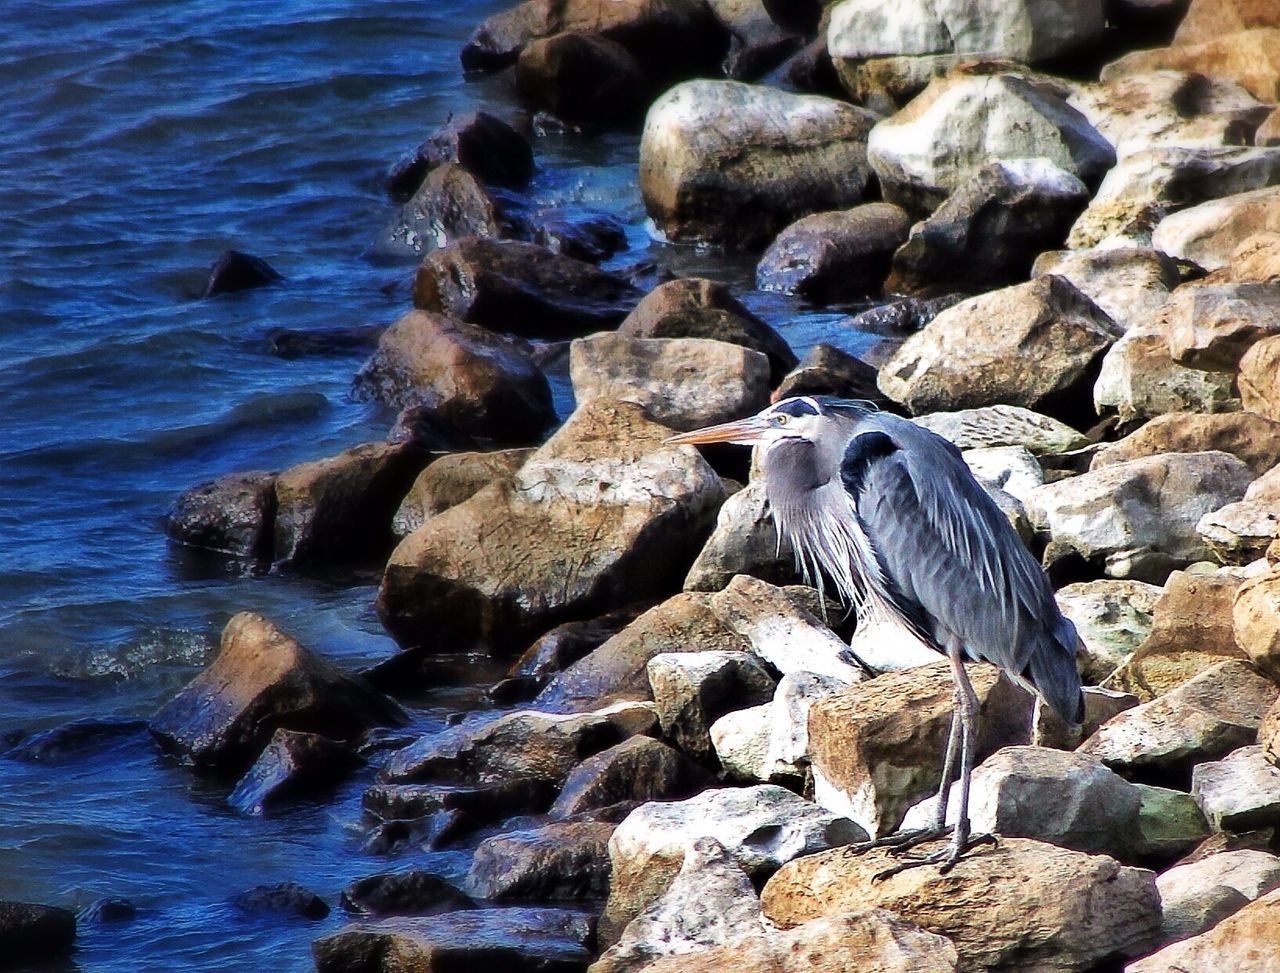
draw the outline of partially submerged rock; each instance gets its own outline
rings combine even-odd
[[[909,216],[900,208],[888,203],[867,203],[851,209],[814,213],[792,223],[774,238],[756,266],[756,279],[759,289],[795,294],[819,305],[879,293],[888,271],[893,254],[906,241],[910,225]]]
[[[319,734],[277,729],[265,749],[228,797],[228,802],[243,814],[262,814],[269,808],[306,793],[331,787],[363,762],[349,750]]]
[[[588,901],[602,899],[608,891],[610,869],[608,842],[614,830],[614,824],[588,820],[551,822],[536,828],[498,834],[485,839],[477,846],[465,885],[472,896],[493,901],[528,901],[533,902]]]
[[[73,951],[77,925],[75,914],[68,910],[56,907],[9,900],[0,900],[0,948],[3,952],[5,965],[45,964],[60,959]]]
[[[165,522],[166,534],[182,544],[231,556],[258,561],[269,561],[272,553],[272,531],[276,510],[275,473],[252,471],[231,473],[188,489],[176,501]]]
[[[456,162],[487,184],[518,189],[527,183],[533,172],[533,152],[528,140],[519,132],[501,119],[485,111],[476,111],[453,116],[413,151],[393,166],[385,181],[388,194],[397,201],[407,200],[419,187],[429,170],[450,162]]]

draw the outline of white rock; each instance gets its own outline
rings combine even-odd
[[[884,618],[877,614],[869,614],[858,621],[858,626],[850,640],[849,648],[853,655],[866,667],[877,672],[890,672],[935,663],[940,659],[938,652],[924,643],[913,633],[894,619]]]
[[[1043,485],[1044,481],[1043,471],[1033,454],[1025,446],[980,447],[964,451],[963,458],[975,477],[987,490],[997,489],[1011,495],[1023,502],[1031,490]]]
[[[809,761],[808,713],[815,700],[842,688],[848,684],[832,677],[806,672],[794,672],[786,675],[780,680],[772,702],[768,752],[768,763],[770,774],[794,773]]]
[[[1272,186],[1208,201],[1165,217],[1152,232],[1152,245],[1173,257],[1191,260],[1208,270],[1214,270],[1227,265],[1233,253],[1244,240],[1256,233],[1266,230],[1280,230],[1280,187]]]
[[[1056,600],[1061,611],[1073,622],[1084,645],[1086,658],[1082,661],[1082,675],[1089,683],[1099,683],[1128,659],[1152,630],[1155,605],[1162,589],[1158,586],[1135,580],[1105,580],[1068,584],[1056,592]]]
[[[1280,524],[1280,505],[1273,501],[1246,500],[1228,504],[1202,517],[1197,524],[1196,530],[1219,560],[1226,564],[1246,565],[1262,556],[1277,533],[1277,528]]]
[[[769,782],[773,761],[769,758],[773,706],[771,702],[726,713],[714,722],[710,729],[710,736],[718,759],[727,774],[733,779],[749,782]]]
[[[1219,830],[1243,831],[1280,826],[1280,769],[1265,760],[1263,747],[1255,745],[1240,748],[1221,760],[1199,764],[1193,771],[1191,792],[1212,826]]]
[[[1166,943],[1196,935],[1206,930],[1230,912],[1280,886],[1280,857],[1255,849],[1243,849],[1218,853],[1190,863],[1173,867],[1156,878],[1163,908],[1162,937]]]

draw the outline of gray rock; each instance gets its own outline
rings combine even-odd
[[[662,653],[648,660],[647,671],[663,736],[691,757],[702,762],[713,762],[715,755],[709,728],[718,718],[731,710],[760,704],[774,697],[775,681],[764,667],[751,653],[713,650],[696,652]]]
[[[615,825],[594,821],[555,821],[534,829],[503,833],[484,839],[476,849],[466,881],[466,888],[473,897],[494,901],[519,901],[546,902],[602,899],[609,888],[608,842]]]
[[[1060,609],[1075,625],[1084,646],[1084,657],[1080,660],[1082,678],[1089,684],[1099,683],[1130,658],[1151,632],[1156,602],[1162,588],[1141,581],[1103,579],[1066,585],[1058,590],[1055,596]]]
[[[252,471],[231,473],[187,490],[178,498],[165,520],[166,533],[174,540],[186,545],[236,557],[258,560],[269,560],[272,552],[272,531],[276,510],[275,473]]]
[[[1088,439],[1071,427],[1051,417],[1005,403],[985,407],[948,412],[933,412],[915,417],[913,421],[949,440],[961,450],[1021,446],[1035,454],[1068,452],[1088,444]]]
[[[1241,831],[1280,826],[1280,769],[1267,762],[1262,746],[1243,746],[1221,760],[1199,764],[1193,771],[1191,793],[1215,830]]]
[[[1157,250],[1146,248],[1109,248],[1088,250],[1047,251],[1036,257],[1032,270],[1032,277],[1054,274],[1066,278],[1126,331],[1134,322],[1163,305],[1180,281],[1176,263]]]
[[[1166,943],[1198,935],[1241,907],[1280,886],[1280,858],[1262,851],[1249,849],[1216,854],[1192,863],[1174,866],[1157,877],[1163,910],[1162,937]]]
[[[475,904],[471,898],[440,877],[429,871],[415,869],[410,871],[377,873],[355,880],[346,886],[341,895],[341,905],[347,912],[378,917],[400,915],[430,915],[474,908]]]
[[[683,586],[686,591],[719,591],[728,586],[736,575],[750,575],[776,585],[792,584],[799,580],[794,554],[789,544],[780,539],[769,511],[763,485],[759,481],[750,483],[725,501],[717,515],[716,526],[690,569]]]
[[[1184,791],[1137,783],[1133,787],[1139,791],[1142,802],[1139,814],[1139,854],[1166,861],[1187,853],[1201,843],[1209,834],[1209,825],[1193,797]]]
[[[588,811],[624,802],[681,799],[689,797],[708,782],[708,773],[679,752],[662,742],[645,736],[635,736],[586,759],[571,771],[549,813],[552,818],[565,818]]]

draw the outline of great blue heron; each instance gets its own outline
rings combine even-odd
[[[974,761],[978,702],[963,664],[966,658],[991,662],[1034,693],[1070,724],[1082,722],[1084,703],[1075,658],[1078,637],[1073,624],[1060,613],[1046,577],[993,500],[977,483],[954,444],[906,419],[878,411],[865,403],[820,396],[800,396],[779,401],[752,417],[674,436],[668,442],[690,444],[725,442],[760,446],[759,467],[777,531],[791,543],[805,572],[820,584],[824,573],[861,620],[878,615],[895,620],[950,660],[954,684],[954,706],[934,826],[884,837],[867,845],[908,849],[951,833],[951,842],[939,851],[910,858],[880,875],[937,862],[945,872],[973,845],[993,838],[972,834],[968,815],[969,783]],[[953,829],[946,826],[947,801],[958,749],[960,758],[958,822]]]

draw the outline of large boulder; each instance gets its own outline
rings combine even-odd
[[[680,753],[664,743],[646,736],[634,736],[584,760],[567,777],[549,813],[552,818],[566,818],[588,811],[630,801],[638,802],[688,798],[708,781],[707,772]]]
[[[1202,859],[1170,868],[1157,878],[1157,886],[1160,891],[1163,911],[1162,933],[1166,942],[1186,939],[1205,931],[1247,902],[1252,901],[1280,886],[1280,857],[1255,849],[1243,849],[1210,855]]]
[[[1280,422],[1280,335],[1263,338],[1251,345],[1241,358],[1237,382],[1244,408],[1252,412]]]
[[[504,333],[551,340],[569,338],[619,324],[641,297],[640,292],[625,280],[587,263],[523,241],[466,238],[431,252],[418,268],[413,284],[414,307],[441,313]]]
[[[451,453],[436,458],[418,476],[396,512],[392,525],[397,536],[403,537],[420,527],[425,521],[465,501],[492,482],[513,479],[515,472],[534,452],[532,447],[491,451]]]
[[[693,448],[665,445],[671,430],[652,421],[639,406],[596,399],[582,405],[557,433],[518,470],[513,485],[496,483],[425,523],[398,545],[387,566],[378,595],[378,611],[385,625],[401,643],[461,648],[481,642],[508,643],[531,637],[572,615],[598,614],[634,600],[675,590],[712,526],[724,490],[719,479]]]
[[[219,654],[213,662],[152,718],[149,728],[162,745],[196,766],[243,770],[279,728],[320,733],[335,739],[350,739],[377,725],[398,725],[407,721],[402,709],[355,676],[344,674],[329,661],[309,650],[260,615],[244,612],[234,615],[223,630]]]
[[[1175,45],[1195,44],[1218,37],[1225,33],[1259,27],[1280,27],[1280,10],[1265,0],[1191,0],[1185,16],[1180,23],[1173,39]]]
[[[642,338],[616,333],[602,333],[573,341],[570,350],[570,374],[576,401],[581,403],[595,397],[639,403],[655,421],[684,432],[760,411],[769,401],[770,365],[766,356],[741,345],[703,338]]]
[[[28,968],[28,964],[43,967],[72,953],[77,930],[76,915],[69,910],[57,907],[0,899],[0,947],[4,956],[4,966]]]
[[[1127,332],[1104,354],[1093,393],[1094,403],[1099,412],[1114,411],[1126,422],[1139,418],[1148,418],[1174,412],[1227,412],[1240,410],[1241,403],[1235,389],[1234,375],[1222,372],[1209,372],[1177,364],[1171,356],[1163,318],[1163,307],[1138,313]]]
[[[729,81],[700,80],[677,85],[659,98],[648,111],[640,148],[640,187],[647,211],[659,229],[671,241],[699,241],[746,248],[762,245],[788,224],[809,213],[852,206],[862,200],[870,173],[865,146],[874,116],[862,109],[820,96],[800,95]]]
[[[1192,261],[1207,270],[1215,270],[1225,266],[1242,243],[1255,234],[1266,231],[1280,231],[1280,186],[1270,186],[1210,200],[1165,216],[1152,231],[1152,245],[1173,257]]]
[[[525,901],[541,903],[602,899],[607,892],[609,883],[609,861],[607,845],[615,826],[604,821],[552,821],[539,827],[489,836],[477,846],[466,880],[467,891],[474,897],[494,901]]]
[[[1236,593],[1232,611],[1232,620],[1236,642],[1255,666],[1280,683],[1280,574],[1272,571],[1245,581]]]
[[[1174,943],[1126,967],[1127,973],[1180,973],[1191,970],[1230,970],[1234,973],[1272,973],[1280,946],[1280,891],[1272,891],[1197,936]]]
[[[1280,333],[1280,283],[1241,283],[1187,285],[1176,290],[1162,312],[1171,356],[1176,363],[1197,369],[1235,373],[1243,356],[1253,344],[1262,339]]]
[[[785,927],[859,908],[885,908],[929,931],[949,938],[959,953],[961,970],[1087,972],[1108,958],[1140,956],[1159,941],[1160,905],[1153,872],[1125,866],[1106,856],[1084,854],[1026,838],[1003,838],[997,847],[964,856],[946,875],[931,867],[911,869],[878,882],[872,877],[899,861],[884,849],[853,855],[839,848],[801,859],[784,866],[767,884],[761,897],[766,917]]]
[[[1095,470],[1137,458],[1168,453],[1187,453],[1217,450],[1234,455],[1249,466],[1256,478],[1280,463],[1280,423],[1248,412],[1223,414],[1173,413],[1157,417],[1120,441],[1106,446],[1094,455],[1090,468]]]
[[[431,409],[437,416],[464,436],[509,445],[539,441],[556,420],[547,379],[516,342],[478,326],[435,313],[412,310],[398,320],[381,336],[377,350],[354,377],[355,392],[397,409],[418,405]]]
[[[1203,515],[1243,496],[1254,475],[1247,465],[1236,457],[1220,452],[1166,454],[1134,459],[1034,489],[1026,500],[1027,511],[1035,527],[1049,537],[1046,562],[1072,554],[1099,565],[1107,576],[1162,583],[1171,571],[1213,555],[1194,527]]]
[[[1116,161],[1111,145],[1064,99],[1067,89],[1031,75],[1010,72],[987,74],[981,65],[971,73],[960,70],[935,80],[901,112],[876,124],[867,140],[867,153],[887,199],[918,215],[931,211],[964,182],[972,169],[990,162],[1013,158],[1044,158],[1089,185],[1095,183]]]
[[[526,101],[569,123],[603,128],[631,126],[640,118],[652,94],[652,84],[643,66],[622,44],[596,33],[568,31],[529,42],[518,55],[515,74],[517,88]]]
[[[1007,403],[1064,417],[1081,414],[1082,391],[1090,387],[1102,354],[1121,335],[1118,325],[1064,278],[1052,275],[969,299],[940,313],[922,331],[909,337],[880,370],[880,389],[915,414]]]
[[[762,483],[755,481],[731,496],[720,508],[715,527],[684,581],[685,591],[718,591],[728,586],[736,575],[748,574],[776,585],[795,584],[799,579],[795,556],[789,543],[780,538],[770,512]]]
[[[830,344],[819,342],[811,347],[799,364],[782,379],[775,392],[775,400],[802,395],[833,395],[840,398],[863,399],[871,402],[880,408],[893,411],[894,405],[880,392],[876,383],[877,373],[875,368],[861,359]]]
[[[895,291],[978,290],[1026,280],[1038,252],[1061,246],[1074,220],[1089,200],[1089,192],[1080,179],[1044,158],[991,161],[971,171],[929,217],[911,228],[910,236],[893,256],[892,273],[886,286]]]
[[[941,662],[883,675],[816,700],[809,711],[808,735],[816,801],[835,812],[852,818],[874,836],[890,833],[899,825],[908,808],[936,791],[941,780],[943,757],[952,718],[953,684],[949,663]],[[1032,707],[1031,696],[1002,677],[996,667],[980,663],[969,665],[970,678],[979,701],[978,761],[1005,746],[1026,741],[1029,736]]]
[[[1266,104],[1280,100],[1280,30],[1273,26],[1225,32],[1215,32],[1213,36],[1196,43],[1183,43],[1164,48],[1134,51],[1105,66],[1101,73],[1101,81],[1108,82],[1124,76],[1168,69],[1193,72],[1234,82]]]

